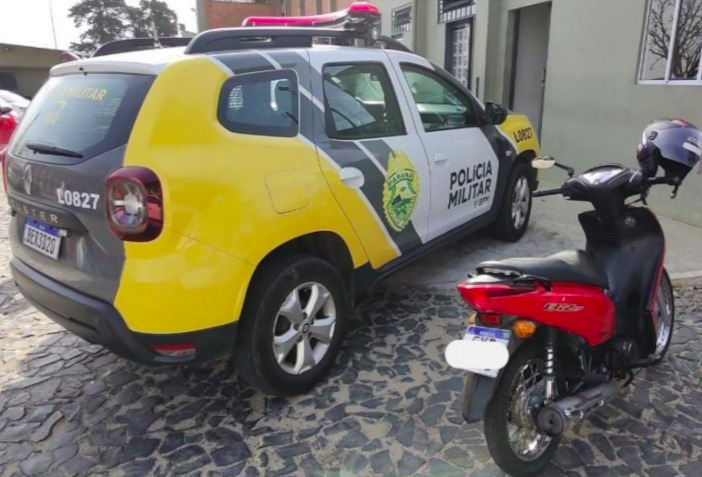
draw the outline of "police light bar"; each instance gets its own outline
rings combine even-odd
[[[378,7],[372,3],[358,1],[352,4],[346,9],[332,13],[320,15],[291,17],[281,16],[254,16],[246,18],[241,26],[250,27],[312,27],[342,29],[377,35],[377,31],[373,32],[374,28],[379,24],[381,15]]]

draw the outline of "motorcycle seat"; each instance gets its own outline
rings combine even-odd
[[[560,282],[579,283],[608,289],[608,281],[607,277],[597,264],[595,259],[591,254],[581,250],[570,250],[560,252],[544,258],[514,258],[498,261],[488,261],[480,263],[477,268],[479,273],[484,273],[488,270],[509,272],[535,276],[546,279],[552,282]]]

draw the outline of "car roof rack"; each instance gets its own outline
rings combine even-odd
[[[394,39],[382,36],[375,39],[369,38],[355,31],[324,28],[301,28],[279,27],[268,28],[258,27],[241,27],[210,30],[199,34],[192,40],[186,49],[185,54],[197,54],[254,49],[293,48],[304,48],[311,47],[321,39],[328,39],[333,45],[352,46],[359,46],[359,40],[362,46],[376,47],[411,52],[406,46]]]
[[[137,38],[117,40],[103,44],[91,55],[95,57],[135,51],[168,47],[180,47],[187,46],[192,39],[181,37],[161,37],[157,38],[149,37]]]

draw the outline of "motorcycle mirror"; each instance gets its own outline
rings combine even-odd
[[[546,156],[542,157],[538,157],[532,160],[531,164],[533,168],[538,169],[550,169],[556,165],[555,159],[550,156]]]

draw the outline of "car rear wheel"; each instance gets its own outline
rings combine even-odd
[[[234,355],[236,367],[241,375],[253,386],[270,395],[287,396],[304,393],[316,385],[326,374],[337,356],[342,342],[349,310],[344,284],[339,274],[331,264],[315,257],[303,255],[293,255],[282,257],[265,265],[255,278],[250,288],[240,323]]]
[[[506,195],[503,199],[498,217],[492,227],[493,236],[501,240],[510,241],[517,241],[523,236],[528,226],[532,205],[532,192],[529,183],[529,168],[522,162],[515,163],[507,186]]]

